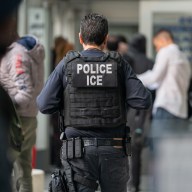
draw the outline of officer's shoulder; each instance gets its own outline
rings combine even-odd
[[[68,63],[73,60],[80,57],[80,53],[76,51],[70,51],[66,54],[65,58],[65,62]]]
[[[118,52],[114,51],[109,51],[108,53],[111,59],[116,60],[114,61],[121,62],[122,61],[122,57]]]

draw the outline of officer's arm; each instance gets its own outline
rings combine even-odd
[[[51,74],[48,79],[41,92],[37,98],[37,104],[40,111],[45,114],[51,114],[59,110],[62,106],[62,104],[63,92],[66,85],[66,78],[64,74],[64,60],[62,60]]]
[[[123,66],[124,67],[125,79],[126,100],[127,104],[131,107],[137,109],[146,109],[150,107],[152,103],[151,94],[144,86],[141,81],[137,78],[131,67],[128,63],[125,62]]]

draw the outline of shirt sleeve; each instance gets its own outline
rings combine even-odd
[[[126,103],[132,108],[139,109],[146,109],[150,107],[152,103],[151,93],[146,89],[142,83],[136,76],[131,67],[128,63],[125,62],[123,66],[124,66],[125,78],[126,99]]]
[[[27,54],[23,53],[15,53],[13,57],[13,58],[10,59],[11,73],[12,74],[14,74],[13,78],[14,86],[14,90],[16,90],[13,95],[11,93],[10,95],[13,101],[17,107],[24,106],[25,106],[31,101],[33,92],[33,85],[31,75],[31,60]]]
[[[37,98],[37,104],[40,111],[45,114],[51,114],[59,110],[61,107],[63,103],[63,93],[67,83],[65,74],[64,69],[64,60],[62,60],[57,66],[53,72],[52,72],[44,86],[42,90]]]
[[[168,59],[167,54],[165,51],[166,50],[160,50],[158,54],[157,55],[156,60],[154,65],[153,70],[150,70],[142,74],[137,76],[142,82],[145,86],[152,86],[154,84],[159,84],[166,74],[167,68]]]

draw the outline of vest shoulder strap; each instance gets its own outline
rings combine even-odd
[[[92,58],[82,57],[82,56],[79,52],[75,51],[70,51],[66,54],[65,59],[65,63],[67,64],[74,60],[78,58],[82,58],[85,61],[104,61],[108,58],[110,58],[114,60],[118,63],[118,66],[121,66],[122,62],[122,57],[118,52],[112,51],[105,53],[104,56],[100,57],[102,58],[96,58],[98,57]]]
[[[119,53],[114,51],[110,51],[109,54],[110,58],[114,60],[118,63],[121,63],[122,59],[122,57]]]
[[[68,63],[75,59],[80,57],[81,56],[79,52],[75,51],[70,51],[66,54],[65,59],[66,63]]]
[[[112,59],[118,61],[116,62],[121,62],[122,58],[122,57],[119,53],[114,51],[110,51],[110,52],[105,53],[105,55],[99,59],[100,61],[104,60],[108,58],[108,56]],[[73,60],[77,58],[80,58],[81,57],[86,60],[85,58],[87,57],[82,57],[81,54],[79,52],[75,51],[70,51],[66,54],[65,58],[67,63],[72,61]]]

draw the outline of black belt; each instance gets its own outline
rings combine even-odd
[[[115,140],[112,138],[82,138],[85,148],[87,146],[123,146],[123,144],[124,140]]]

